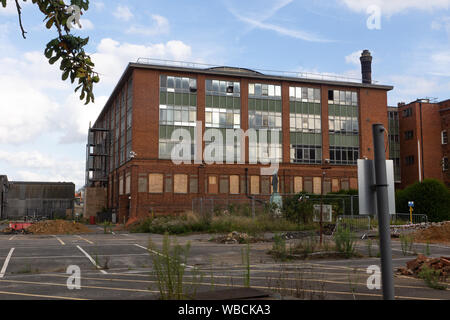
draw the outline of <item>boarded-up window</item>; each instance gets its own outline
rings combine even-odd
[[[150,174],[149,177],[149,193],[163,193],[163,181],[164,175],[162,174]]]
[[[217,194],[218,192],[218,181],[217,176],[209,176],[208,179],[208,192],[211,194]]]
[[[198,176],[194,175],[193,174],[190,178],[190,193],[198,193]]]
[[[339,180],[337,179],[332,179],[332,192],[338,192],[340,191]]]
[[[147,192],[147,175],[140,174],[139,176],[138,183],[138,191],[139,193],[143,193]]]
[[[345,179],[347,180],[342,180],[341,182],[342,190],[349,190],[349,180]]]
[[[357,190],[358,188],[358,180],[355,178],[351,178],[350,181],[350,188],[354,190]]]
[[[230,194],[239,194],[239,176],[237,175],[232,175],[234,176],[230,176],[229,181],[230,179]]]
[[[324,194],[328,194],[332,192],[332,184],[331,180],[327,179],[324,182]]]
[[[258,176],[251,176],[250,181],[250,192],[252,195],[256,195],[260,194],[260,177]]]
[[[248,190],[247,189],[249,185],[248,186],[248,181],[246,180],[248,180],[244,175],[242,178],[241,176],[241,180],[240,184],[241,186],[240,190],[241,188],[241,193],[246,194],[248,193]]]
[[[303,192],[303,178],[301,177],[294,177],[294,193],[298,193]]]
[[[130,194],[131,192],[131,173],[127,173],[126,175],[125,184],[125,192],[126,194]]]
[[[313,193],[313,179],[311,178],[304,178],[304,191],[307,193]]]
[[[184,174],[175,174],[174,177],[174,193],[179,194],[187,194],[188,192],[188,175]]]
[[[271,189],[270,184],[271,178],[267,176],[263,176],[261,179],[261,194],[267,195],[270,194]]]
[[[119,181],[119,195],[123,195],[124,193],[124,189],[123,182],[124,184],[123,176],[120,176]]]
[[[220,180],[220,193],[223,194],[228,194],[229,190],[229,180],[228,176],[222,176]]]
[[[173,191],[173,179],[171,175],[166,175],[165,182],[165,186],[164,191],[167,193],[172,193]]]
[[[314,177],[313,181],[314,187],[314,194],[322,194],[322,178],[320,177]]]

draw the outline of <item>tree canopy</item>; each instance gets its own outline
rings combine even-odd
[[[36,5],[44,16],[44,22],[47,29],[53,29],[57,32],[57,37],[49,42],[46,46],[44,53],[50,64],[54,64],[60,60],[60,69],[62,73],[62,80],[64,81],[70,78],[72,85],[77,81],[75,92],[80,90],[80,100],[85,100],[85,105],[95,101],[93,90],[94,84],[100,81],[99,74],[93,70],[95,66],[90,57],[84,50],[89,41],[89,37],[85,38],[76,36],[71,33],[72,28],[79,23],[79,17],[89,9],[89,0],[72,0],[70,5],[66,4],[63,0],[31,0],[32,3]],[[22,9],[20,5],[20,0],[0,0],[2,7],[6,8],[8,1],[15,1],[21,30],[23,38],[26,38],[26,32],[22,23]],[[22,0],[24,3],[28,0]]]

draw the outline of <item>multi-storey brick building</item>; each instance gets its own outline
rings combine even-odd
[[[431,103],[429,99],[421,99],[408,104],[400,103],[398,107],[400,140],[401,174],[401,183],[400,187],[403,188],[418,181],[422,181],[428,178],[438,179],[450,186],[450,179],[448,167],[448,160],[450,153],[448,142],[448,135],[450,124],[450,99],[439,103]]]
[[[207,196],[222,197],[258,195],[269,195],[271,191],[271,176],[261,176],[261,164],[251,164],[249,155],[254,151],[246,138],[244,163],[238,164],[218,164],[208,165],[204,163],[176,165],[169,159],[177,142],[171,139],[174,131],[181,128],[186,129],[192,137],[198,131],[201,135],[213,128],[222,132],[228,129],[247,131],[280,130],[280,137],[267,142],[259,141],[258,147],[267,150],[268,146],[277,152],[274,157],[279,160],[280,193],[294,193],[302,191],[316,193],[338,191],[342,189],[357,188],[357,160],[361,158],[373,159],[372,125],[379,122],[388,127],[387,94],[394,87],[375,84],[371,82],[371,55],[366,50],[361,59],[363,63],[363,82],[325,80],[268,74],[245,69],[223,67],[207,68],[168,66],[146,63],[130,63],[89,134],[87,177],[87,185],[107,188],[107,207],[118,211],[120,221],[147,215],[152,210],[170,213],[191,209],[192,199]],[[207,142],[192,146],[192,155],[202,153],[211,142]],[[326,161],[330,167],[323,180],[322,164]],[[234,149],[224,148],[223,159]]]

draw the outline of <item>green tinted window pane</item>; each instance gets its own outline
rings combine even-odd
[[[249,110],[255,110],[256,106],[256,102],[255,99],[249,99]]]
[[[277,112],[281,113],[282,111],[282,101],[278,100],[276,102],[276,112]]]
[[[169,105],[173,106],[175,101],[175,97],[174,93],[170,92],[168,94],[168,105]]]
[[[335,146],[336,145],[335,142],[335,135],[330,135],[329,137],[329,141],[331,146]]]
[[[227,97],[226,100],[226,105],[227,109],[233,109],[233,98],[231,97]]]
[[[319,104],[315,104],[314,109],[315,110],[314,114],[317,115],[321,115],[321,105]]]
[[[308,104],[306,103],[302,103],[302,109],[301,113],[304,114],[308,114],[309,112],[308,108]]]
[[[269,103],[269,112],[275,112],[276,110],[275,102],[274,100],[270,100]]]
[[[220,99],[220,102],[219,107],[222,108],[226,108],[226,97],[220,97],[219,101]]]
[[[315,137],[315,145],[322,145],[322,135],[320,134],[316,134]]]
[[[241,98],[236,98],[238,97],[234,98],[234,108],[240,110],[241,108]]]
[[[175,93],[175,105],[177,106],[181,106],[182,104],[182,94],[178,93]]]
[[[269,111],[269,101],[265,99],[263,101],[263,111],[267,111],[265,112]]]
[[[256,99],[256,109],[257,111],[261,111],[262,109],[262,100],[258,99]]]
[[[197,105],[197,95],[195,94],[191,94],[190,97],[190,106],[196,107]]]
[[[160,104],[162,105],[166,105],[167,99],[167,93],[165,92],[160,92]]]
[[[298,144],[296,142],[296,133],[292,132],[290,134],[290,144],[294,145]]]
[[[160,126],[159,131],[159,135],[160,139],[164,139],[166,138],[165,133],[166,135],[165,126]]]
[[[183,106],[189,106],[189,94],[185,93],[184,95],[183,93]]]
[[[213,100],[212,96],[206,96],[206,106],[207,108],[211,108],[212,106],[212,100]]]
[[[296,141],[297,139],[297,144],[304,144],[304,138],[303,140],[304,134],[300,132],[299,132],[295,134],[297,135]]]
[[[296,112],[295,106],[295,102],[292,102],[291,100],[290,105],[290,112],[291,114],[295,114]]]
[[[334,105],[330,104],[328,107],[329,112],[329,116],[335,116],[335,110]]]
[[[219,108],[220,103],[219,102],[219,96],[213,96],[213,108]]]

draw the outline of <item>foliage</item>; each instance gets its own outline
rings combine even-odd
[[[439,270],[435,270],[430,267],[426,265],[424,265],[418,275],[419,277],[420,278],[424,280],[427,285],[431,288],[439,290],[446,290],[446,286],[442,284],[439,282],[440,278],[440,272]]]
[[[178,245],[175,241],[173,245],[168,234],[164,234],[162,249],[160,252],[150,240],[149,247],[153,252],[152,255],[154,269],[154,273],[156,277],[161,300],[181,300],[194,297],[196,293],[196,281],[193,281],[191,290],[187,288],[184,282],[187,260],[190,249],[190,243],[188,243],[183,247]]]
[[[397,212],[401,212],[405,213],[409,212],[408,201],[414,201],[415,205],[414,210],[414,214],[424,214],[428,216],[429,221],[438,222],[450,220],[450,190],[440,181],[432,179],[426,179],[421,183],[419,182],[412,185],[401,191],[397,191],[396,198]]]
[[[299,241],[295,244],[293,249],[292,252],[296,254],[300,254],[305,258],[309,255],[315,252],[319,247],[319,243],[317,239],[317,237],[312,235],[313,236],[306,237],[306,238]]]
[[[401,247],[403,255],[406,256],[412,254],[413,246],[414,242],[414,238],[412,235],[402,234],[400,236]]]
[[[286,245],[286,241],[284,237],[278,234],[277,233],[274,237],[274,241],[271,252],[270,253],[274,256],[275,260],[284,261],[288,260],[289,255],[290,255]]]
[[[337,251],[344,254],[346,258],[350,258],[355,255],[355,251],[356,243],[354,239],[354,235],[349,228],[338,228],[334,235],[334,239],[336,248]]]
[[[39,9],[44,16],[45,27],[48,29],[53,29],[57,31],[58,36],[46,45],[45,56],[52,65],[61,59],[60,68],[62,72],[62,80],[64,81],[70,78],[72,84],[78,79],[78,83],[75,92],[81,89],[80,100],[86,100],[86,105],[95,100],[93,92],[93,86],[100,81],[98,73],[94,71],[94,64],[89,55],[87,55],[84,48],[89,43],[89,38],[83,38],[76,36],[71,33],[71,27],[77,22],[73,18],[74,10],[72,6],[77,6],[82,10],[87,11],[89,8],[89,0],[72,0],[70,5],[65,4],[63,0],[31,0],[32,3],[37,5]],[[26,32],[22,24],[22,14],[19,0],[15,0],[18,13],[20,26],[22,31],[22,35],[25,39]],[[0,0],[1,5],[5,8],[8,0]],[[84,14],[81,10],[80,15]]]
[[[314,209],[313,202],[306,200],[306,193],[301,193],[293,196],[287,197],[283,200],[283,205],[282,212],[285,218],[290,221],[295,222],[299,224],[302,223],[307,224],[311,222],[313,217]],[[303,200],[299,201],[302,196]]]
[[[251,244],[247,243],[246,247],[242,249],[242,262],[245,267],[244,278],[244,286],[248,288],[250,288],[250,245]]]

